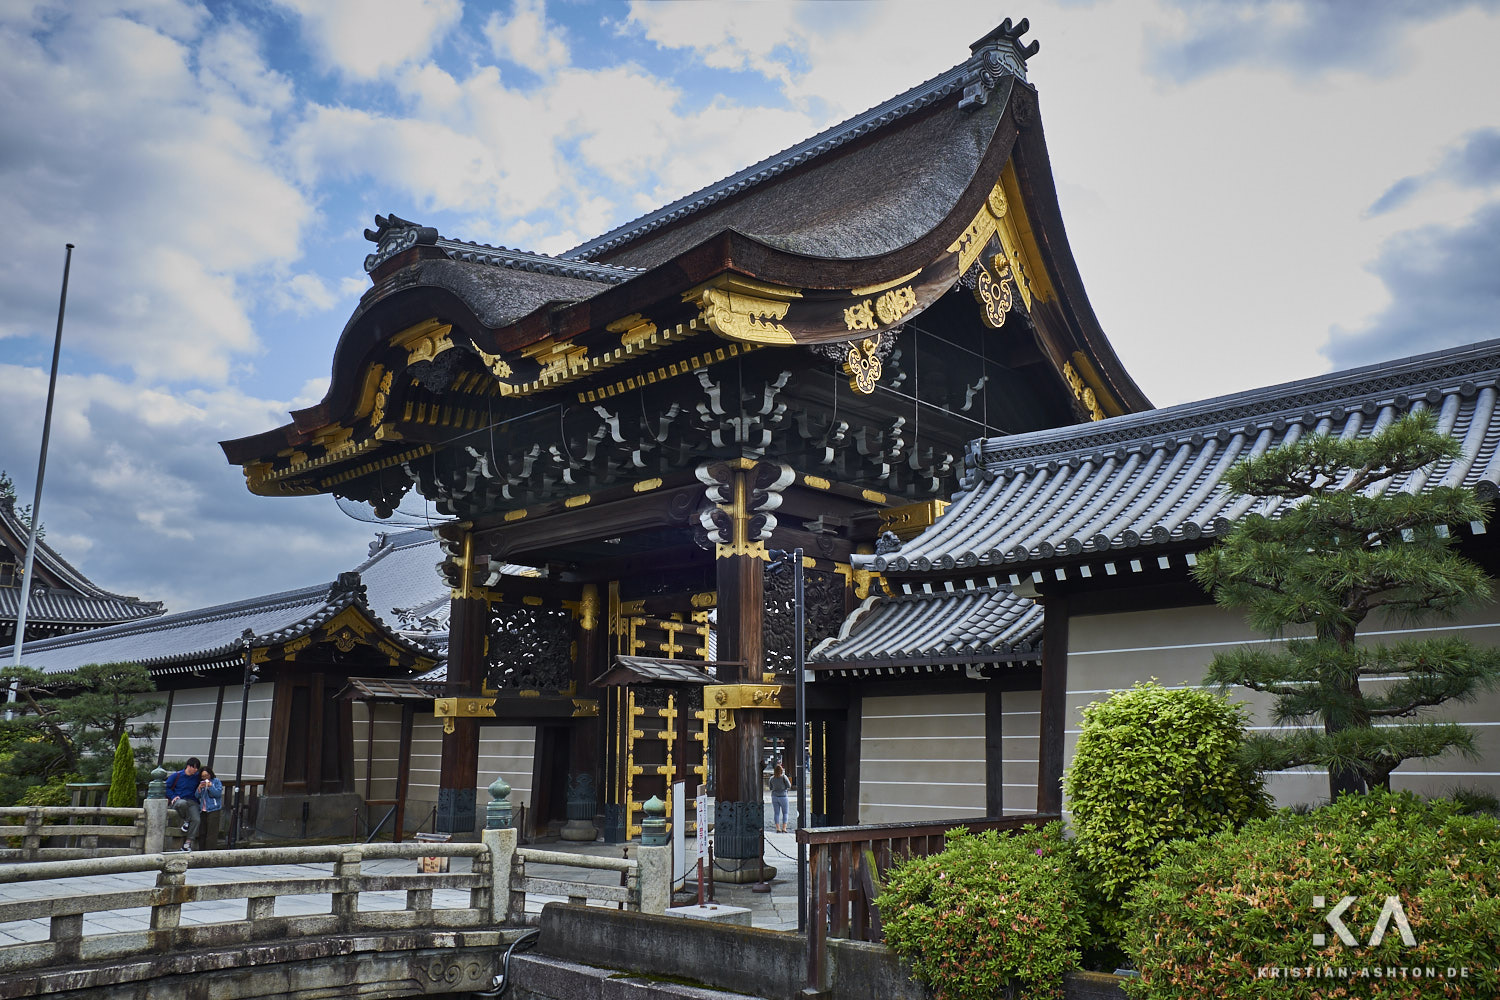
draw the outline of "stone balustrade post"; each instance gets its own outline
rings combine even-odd
[[[42,845],[41,840],[41,829],[43,822],[43,815],[41,807],[31,807],[26,814],[22,844],[26,861],[32,861],[39,860],[39,852]]]
[[[345,929],[350,929],[359,910],[359,895],[361,886],[362,850],[356,847],[344,850],[334,867],[334,875],[340,884],[333,894],[331,913],[339,918],[340,926]]]
[[[517,887],[514,872],[519,833],[513,828],[499,829],[488,828],[482,832],[482,842],[488,850],[491,881],[491,921],[497,925],[518,925],[524,916],[524,891],[513,891]]]
[[[145,832],[143,841],[142,852],[146,854],[161,853],[165,850],[168,803],[165,788],[165,780],[169,773],[157,766],[152,772],[143,806],[145,813]]]
[[[174,932],[180,925],[181,909],[189,860],[184,856],[169,856],[163,859],[162,869],[158,876],[153,897],[151,916],[151,931]],[[175,933],[168,936],[175,937]]]
[[[657,914],[664,913],[671,903],[671,846],[642,846],[636,850],[637,870],[637,882],[640,912]]]

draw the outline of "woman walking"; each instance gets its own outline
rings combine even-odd
[[[785,773],[782,765],[777,763],[769,783],[773,808],[773,819],[775,826],[775,832],[787,833],[789,807],[788,794],[791,784]]]

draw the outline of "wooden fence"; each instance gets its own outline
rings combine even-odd
[[[1057,814],[1028,814],[1015,816],[948,820],[939,822],[810,828],[797,831],[797,842],[808,845],[807,983],[810,989],[819,990],[827,984],[827,941],[830,937],[872,941],[882,941],[880,916],[873,904],[887,871],[896,863],[912,856],[925,856],[942,850],[946,833],[959,827],[975,833],[987,830],[1012,831],[1057,820]]]

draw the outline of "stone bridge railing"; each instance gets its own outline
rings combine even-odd
[[[596,857],[517,848],[515,830],[485,830],[482,843],[412,844],[272,848],[0,865],[0,884],[155,871],[154,886],[0,903],[0,924],[28,920],[50,920],[50,937],[45,941],[0,945],[0,996],[8,995],[2,980],[28,971],[206,950],[253,964],[245,946],[322,935],[338,935],[368,939],[390,934],[394,948],[403,932],[511,927],[525,925],[528,892],[579,901],[594,900],[648,913],[664,911],[670,899],[670,847],[640,847],[635,859]],[[472,858],[472,871],[435,874],[371,874],[362,870],[366,860],[429,857]],[[85,933],[86,916],[149,907],[149,929]],[[207,923],[183,920],[183,908],[196,903],[244,900],[244,915],[240,919]],[[566,873],[527,874],[528,864],[620,872],[623,885],[599,885],[568,878]],[[301,915],[277,912],[278,897],[325,895],[331,900],[327,912]],[[361,893],[404,891],[403,909],[361,908]],[[231,881],[189,882],[189,871],[224,868],[249,869],[251,875]],[[331,864],[330,874],[290,878],[279,872],[252,873],[273,866]],[[433,906],[435,890],[468,890],[467,906]]]
[[[143,853],[147,845],[147,810],[142,808],[117,808],[90,806],[18,806],[0,808],[0,862],[57,860]],[[66,838],[66,844],[54,846],[48,842]]]

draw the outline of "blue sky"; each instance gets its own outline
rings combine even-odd
[[[1002,16],[1028,16],[1042,50],[1032,63],[1065,219],[1095,309],[1126,365],[1158,404],[1200,398],[1500,334],[1500,4],[1444,2],[1134,0],[1002,3],[482,3],[458,0],[283,0],[44,3],[0,0],[0,211],[11,246],[0,268],[0,464],[30,497],[64,242],[77,243],[44,516],[50,541],[103,585],[185,608],[328,579],[359,560],[371,527],[345,518],[328,498],[253,498],[214,442],[267,429],[323,394],[335,340],[367,282],[361,267],[373,214],[392,212],[458,238],[556,253],[810,135],[954,65]]]

